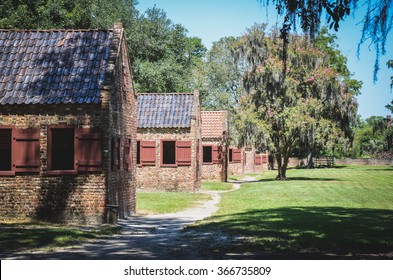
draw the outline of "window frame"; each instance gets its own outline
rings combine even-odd
[[[178,167],[177,160],[177,145],[176,147],[177,140],[173,139],[161,139],[160,142],[160,166],[163,167]],[[174,151],[175,153],[174,164],[165,164],[163,163],[164,147],[163,143],[165,142],[174,142]]]
[[[231,163],[233,162],[233,148],[229,148],[228,151],[228,162]]]
[[[202,164],[205,165],[211,165],[215,164],[213,162],[213,145],[202,145]],[[206,162],[204,159],[204,153],[205,155],[204,149],[205,147],[208,148],[210,147],[211,151],[210,154],[211,160],[210,162]]]
[[[4,126],[0,126],[1,131],[2,129],[7,130],[11,130],[11,138],[10,136],[11,144],[11,152],[10,165],[11,169],[9,170],[0,170],[0,176],[15,176],[16,173],[14,168],[13,167],[13,154],[12,156],[13,150],[13,136],[15,127],[10,125],[6,125]]]
[[[48,125],[47,128],[47,169],[46,174],[49,175],[74,175],[78,174],[77,152],[78,148],[78,140],[76,136],[76,131],[77,127],[72,125]],[[74,149],[74,169],[70,170],[53,170],[52,167],[52,129],[73,129]]]

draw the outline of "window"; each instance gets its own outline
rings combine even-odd
[[[203,146],[203,163],[212,163],[212,146]]]
[[[35,173],[40,171],[40,130],[36,128],[30,128],[24,129],[9,127],[0,127],[0,175],[15,175],[15,173]]]
[[[141,146],[141,141],[137,141],[137,165],[140,165],[141,163],[141,148],[140,144]]]
[[[48,126],[48,149],[47,153],[48,159],[48,169],[47,174],[51,175],[72,174],[77,174],[77,172],[87,172],[102,171],[102,145],[101,134],[98,129],[92,128],[75,128],[71,126],[63,125],[57,126]]]
[[[11,151],[12,141],[12,129],[0,129],[0,171],[11,171],[12,163],[11,165],[12,157]]]
[[[74,128],[52,128],[51,131],[51,148],[48,152],[51,157],[51,163],[50,170],[75,170],[75,155],[74,150],[75,152],[74,145],[75,144],[74,137]]]
[[[229,149],[229,162],[232,162],[233,158],[233,149]]]
[[[162,165],[176,165],[176,141],[162,141],[161,145],[162,149],[161,148],[162,154],[161,153],[162,158]]]

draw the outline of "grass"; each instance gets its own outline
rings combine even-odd
[[[243,184],[240,190],[222,194],[219,210],[215,215],[187,229],[190,238],[200,235],[210,236],[209,247],[203,249],[205,254],[220,258],[229,253],[242,254],[247,252],[262,258],[342,258],[346,257],[365,258],[393,258],[393,168],[389,166],[380,167],[366,166],[352,166],[330,169],[294,169],[288,171],[289,181],[275,181],[276,172],[272,171],[266,172],[258,182]]]
[[[233,188],[233,184],[232,183],[216,182],[202,182],[201,187],[202,190],[219,191],[225,191],[230,190]]]
[[[137,212],[143,214],[156,214],[173,213],[181,211],[195,206],[202,201],[211,199],[211,196],[207,194],[194,193],[178,192],[138,192],[137,195]]]
[[[91,227],[87,230],[83,230],[75,227],[54,224],[24,221],[7,221],[5,220],[0,222],[0,252],[10,251],[33,250],[48,250],[61,247],[75,246],[92,239],[100,238],[105,235],[112,235],[120,232],[120,227],[108,225],[97,227]]]

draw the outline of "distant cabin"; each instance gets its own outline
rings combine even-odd
[[[116,24],[113,29],[95,30],[0,30],[0,211],[0,216],[13,217],[29,217],[42,220],[70,223],[101,223],[107,221],[107,210],[114,207],[121,217],[126,217],[135,212],[135,158],[132,153],[136,150],[136,100],[124,32],[121,24]]]
[[[185,191],[194,191],[199,190],[201,178],[201,123],[200,116],[199,95],[197,91],[193,93],[138,93],[138,104],[137,152],[137,187],[144,190]]]
[[[226,181],[228,174],[228,160],[227,162],[228,150],[227,148],[228,144],[228,111],[201,111],[202,125],[202,180],[215,181]]]

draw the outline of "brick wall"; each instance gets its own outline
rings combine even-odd
[[[102,131],[108,130],[107,122],[105,122],[106,116],[101,113],[100,105],[82,105],[62,104],[58,105],[14,105],[0,106],[0,125],[11,125],[17,128],[40,128],[40,174],[26,174],[4,177],[0,177],[0,216],[29,217],[58,222],[79,223],[98,223],[103,221],[105,214],[105,201],[106,197],[105,180],[105,171],[101,172],[72,175],[51,176],[46,175],[47,167],[47,125],[54,125],[65,124],[77,127],[100,127]],[[107,142],[103,133],[103,150],[108,150]],[[108,162],[108,153],[103,153],[103,162]]]
[[[108,151],[108,159],[105,168],[108,175],[107,182],[108,189],[107,202],[110,205],[119,205],[119,217],[124,218],[136,212],[136,125],[136,119],[137,105],[131,71],[128,65],[129,62],[127,49],[124,40],[122,40],[119,53],[117,48],[111,50],[111,60],[116,61],[114,75],[111,79],[106,82],[106,86],[111,90],[109,98],[105,99],[109,102],[104,102],[103,106],[109,110],[108,116],[110,125],[108,130],[106,130],[109,135],[107,151]],[[111,140],[120,139],[120,169],[112,168],[112,149]],[[131,149],[133,152],[133,156],[131,164],[132,168],[128,171],[125,167],[124,158],[124,149],[126,138],[131,138]],[[114,38],[122,38],[123,34],[121,29],[116,29]]]
[[[0,216],[27,217],[57,222],[74,223],[101,223],[106,221],[106,204],[119,205],[119,211],[120,217],[128,216],[135,212],[136,203],[135,196],[136,183],[135,152],[133,156],[131,170],[126,170],[124,162],[124,149],[120,149],[120,169],[112,170],[112,151],[111,142],[114,137],[120,138],[122,147],[126,138],[132,138],[132,150],[136,152],[136,100],[123,32],[120,27],[114,31],[114,41],[112,45],[110,61],[108,68],[113,67],[113,71],[108,73],[102,87],[101,94],[101,104],[65,104],[51,105],[45,104],[23,105],[0,105],[0,126],[10,125],[16,128],[40,128],[40,172],[36,174],[25,174],[13,176],[0,176]],[[48,125],[61,125],[77,127],[91,127],[100,129],[102,136],[102,171],[98,172],[80,173],[76,175],[47,175],[47,141]],[[116,47],[120,45],[120,51]]]
[[[224,172],[223,167],[223,163],[204,163],[202,162],[201,172],[202,176],[202,180],[211,181],[221,181],[222,172]],[[202,146],[220,146],[222,145],[222,141],[220,141],[217,139],[202,139]],[[200,151],[203,153],[203,150]]]
[[[137,187],[144,190],[163,191],[195,191],[200,189],[200,173],[196,170],[200,168],[200,160],[197,162],[197,149],[198,141],[196,137],[198,128],[193,125],[192,128],[164,128],[160,129],[156,128],[148,129],[138,129],[137,139],[145,141],[155,141],[156,162],[154,166],[141,166],[137,167]],[[161,151],[160,143],[162,139],[166,140],[191,141],[191,166],[161,167]]]
[[[245,173],[244,170],[244,155],[243,150],[242,148],[241,157],[241,161],[240,163],[230,162],[228,164],[228,174],[231,175],[242,175]],[[234,147],[230,147],[231,150]]]

